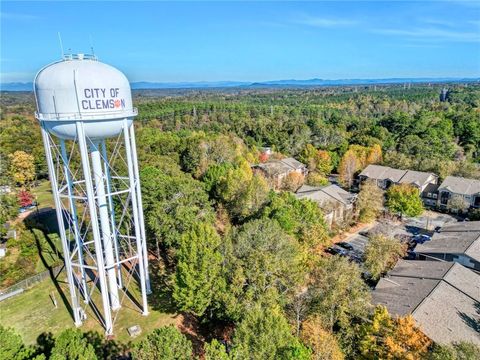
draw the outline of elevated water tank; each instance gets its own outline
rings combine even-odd
[[[123,120],[128,118],[129,124],[137,114],[137,110],[133,108],[130,85],[125,75],[113,67],[98,61],[94,56],[79,54],[65,56],[63,60],[50,64],[39,71],[35,78],[34,88],[37,104],[36,118],[41,121],[47,130],[54,135],[63,139],[74,139],[76,135],[76,121],[84,121],[85,135],[91,139],[103,139],[118,135],[122,130]]]

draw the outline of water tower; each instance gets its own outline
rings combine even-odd
[[[150,291],[147,250],[133,120],[138,110],[133,107],[129,82],[120,71],[99,61],[92,55],[64,55],[62,60],[49,65],[40,70],[36,76],[34,86],[37,108],[36,117],[40,123],[58,221],[75,325],[80,326],[87,315],[87,306],[100,319],[108,335],[112,335],[117,312],[127,300],[144,315],[148,314],[147,295]]]

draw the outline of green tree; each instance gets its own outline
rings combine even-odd
[[[51,352],[50,360],[93,360],[97,359],[93,346],[89,344],[83,333],[77,329],[67,329],[60,333],[55,339],[55,344]]]
[[[14,330],[6,328],[0,325],[0,359],[23,360],[30,359],[35,351],[31,347],[25,346],[22,339],[20,335],[15,332]]]
[[[384,198],[384,193],[373,181],[367,180],[362,185],[355,204],[358,215],[358,220],[361,222],[370,222],[376,219],[381,212],[383,208]]]
[[[214,219],[214,213],[202,183],[181,172],[177,167],[170,167],[162,168],[157,165],[157,167],[146,167],[141,171],[142,187],[142,192],[144,199],[145,222],[152,238],[162,242],[166,247],[176,249],[182,234],[192,229],[194,225],[200,222],[213,223]]]
[[[231,358],[227,352],[225,346],[221,344],[218,340],[214,339],[209,343],[205,343],[204,346],[205,355],[205,360],[230,360]]]
[[[277,314],[272,311],[255,307],[248,312],[243,320],[239,323],[234,335],[232,352],[234,358],[239,359],[265,360],[274,359],[280,359],[282,354],[295,343],[295,339],[291,333],[289,325],[287,321],[281,314]]]
[[[318,315],[327,330],[332,331],[333,327],[337,324],[344,329],[349,328],[353,318],[364,316],[367,312],[370,300],[370,295],[367,287],[361,277],[361,271],[357,264],[349,262],[346,258],[335,256],[320,259],[317,265],[311,274],[312,282],[310,290],[312,294],[312,312]]]
[[[258,174],[254,174],[249,164],[245,161],[241,161],[238,165],[227,170],[225,175],[220,177],[216,189],[216,198],[223,203],[232,217],[238,220],[242,220],[254,214],[259,211],[267,199],[268,193],[268,184],[262,175]]]
[[[243,317],[248,310],[261,301],[266,307],[276,307],[279,302],[280,294],[284,294],[296,284],[302,271],[300,264],[300,254],[298,244],[295,238],[287,235],[276,221],[268,219],[252,220],[239,228],[234,229],[232,239],[224,239],[224,252],[226,256],[224,275],[227,281],[227,287],[219,296],[227,317],[237,320]]]
[[[296,237],[299,241],[307,245],[309,250],[320,244],[328,245],[329,235],[322,211],[316,203],[307,199],[298,199],[292,194],[288,192],[283,192],[279,194],[270,191],[269,197],[269,201],[262,212],[262,216],[275,220],[279,223],[283,230],[289,234]]]
[[[446,345],[434,344],[431,352],[427,357],[428,360],[480,360],[480,347],[472,343],[466,342],[460,342],[450,345]]]
[[[386,204],[389,210],[393,213],[399,213],[411,217],[419,216],[424,211],[422,200],[421,201],[419,190],[415,187],[411,185],[405,184],[398,185],[393,185],[388,189],[386,194],[387,198]]]
[[[370,274],[373,279],[378,279],[382,275],[393,268],[399,259],[406,255],[407,246],[394,238],[390,238],[382,234],[377,234],[371,237],[365,249],[364,258],[364,265],[366,269]]]
[[[148,335],[146,339],[134,345],[132,352],[132,360],[149,360],[153,359],[172,360],[192,360],[192,343],[172,325],[171,326],[163,327],[153,330],[153,332]]]
[[[0,195],[0,237],[5,235],[7,230],[3,225],[7,222],[15,218],[18,214],[19,209],[17,200],[15,196],[11,195]]]
[[[179,249],[177,253],[177,265],[174,277],[173,297],[178,306],[181,311],[188,311],[198,316],[202,315],[210,304],[218,291],[220,286],[220,274],[223,258],[218,249],[221,242],[221,240],[215,229],[212,225],[200,223],[193,226],[192,229],[181,237]]]

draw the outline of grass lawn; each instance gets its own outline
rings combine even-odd
[[[48,278],[21,294],[0,302],[0,324],[6,327],[12,327],[21,335],[26,343],[33,345],[40,334],[50,332],[54,335],[69,327],[74,327],[72,317],[53,282]],[[142,316],[129,300],[125,298],[123,305],[115,319],[114,328],[115,340],[122,343],[135,342],[143,338],[153,329],[167,325],[177,323],[177,315],[165,313],[150,308],[150,315]],[[83,332],[96,331],[104,335],[104,330],[90,307],[82,302],[87,314],[87,319],[80,328]],[[127,332],[127,328],[134,325],[140,325],[143,333],[134,339],[130,338]],[[68,288],[66,284],[60,283],[62,291],[69,301]],[[55,307],[51,299],[53,293],[58,303],[58,308]],[[65,274],[61,273],[58,278],[59,281],[65,281]],[[101,302],[97,300],[97,305],[101,310]],[[149,296],[151,302],[154,295]],[[114,318],[116,313],[111,313]]]
[[[36,200],[38,203],[39,208],[51,207],[54,208],[54,203],[50,182],[48,181],[43,181],[38,185],[40,186],[35,187],[32,189],[32,193],[36,196]]]
[[[7,327],[12,327],[21,335],[26,343],[35,344],[39,335],[50,332],[54,335],[69,327],[74,327],[72,315],[66,304],[71,301],[65,274],[63,271],[58,277],[57,286],[51,279],[47,279],[37,284],[21,294],[0,302],[0,324]],[[179,319],[176,314],[169,313],[154,309],[167,307],[159,305],[162,301],[161,296],[149,295],[150,312],[149,316],[142,316],[137,307],[126,297],[122,302],[122,307],[119,312],[113,314],[115,340],[122,343],[135,342],[143,338],[154,329],[162,326],[178,323]],[[57,227],[56,214],[54,210],[40,211],[45,208],[55,208],[49,181],[44,181],[32,190],[39,204],[40,213],[38,215],[35,210],[29,215],[33,222],[41,223],[43,227],[50,230],[47,235],[38,229],[26,230],[34,239],[32,246],[39,248],[38,260],[35,261],[35,272],[45,271],[46,266],[54,265],[58,260],[57,252],[61,254],[60,238],[55,232]],[[90,305],[85,304],[81,303],[87,315],[87,319],[80,328],[83,332],[96,331],[104,335],[104,329]],[[8,250],[7,257],[1,260],[8,261],[11,266],[18,258],[19,252],[17,247],[13,246]],[[134,339],[130,338],[127,332],[127,328],[134,325],[139,325],[142,330],[141,335]],[[99,291],[94,291],[93,298],[99,309],[103,314]],[[136,299],[140,299],[136,284],[128,288]],[[54,306],[51,296],[56,298],[58,309]],[[20,218],[16,221],[25,221]],[[122,291],[119,296],[124,296]]]

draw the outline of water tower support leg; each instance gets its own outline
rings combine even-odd
[[[104,262],[102,244],[100,235],[100,231],[97,219],[97,215],[94,190],[91,175],[88,150],[83,126],[83,122],[76,122],[77,132],[77,136],[80,150],[86,190],[90,216],[91,220],[91,226],[93,234],[96,257],[98,277],[100,285],[104,314],[104,322],[106,331],[106,335],[113,335],[113,325],[110,307]]]
[[[75,205],[75,201],[72,197],[73,193],[73,187],[72,180],[68,164],[68,160],[65,143],[64,139],[60,139],[61,154],[65,176],[67,183],[67,187],[69,198],[70,211],[71,213],[76,243],[78,250],[78,259],[80,267],[82,283],[82,291],[84,299],[87,304],[89,300],[89,293],[86,282],[86,277],[84,265],[85,265],[83,258],[83,245],[80,231],[78,221],[78,217],[77,210]]]
[[[69,285],[69,289],[72,302],[72,308],[75,326],[80,326],[82,323],[80,313],[80,308],[78,305],[78,299],[76,294],[74,277],[71,263],[69,245],[67,240],[63,218],[62,204],[60,199],[56,174],[52,156],[50,139],[47,131],[42,126],[41,130],[47,161],[51,184],[55,205],[60,234],[64,256],[65,266],[65,270],[67,274],[67,280]]]
[[[136,243],[138,262],[138,268],[140,276],[140,282],[142,298],[143,315],[148,315],[148,308],[146,287],[145,274],[145,270],[143,256],[143,247],[141,235],[140,221],[138,211],[137,196],[135,184],[135,178],[131,145],[129,133],[129,127],[127,119],[124,119],[124,124],[123,129],[125,140],[125,144],[127,161],[132,205],[133,211]]]
[[[138,206],[140,229],[141,229],[142,243],[143,257],[145,273],[147,294],[151,294],[151,286],[149,273],[148,258],[147,244],[144,221],[144,217],[142,197],[140,180],[137,155],[136,144],[133,122],[130,127],[131,149],[132,154],[134,171],[135,175],[135,185],[137,194]]]

